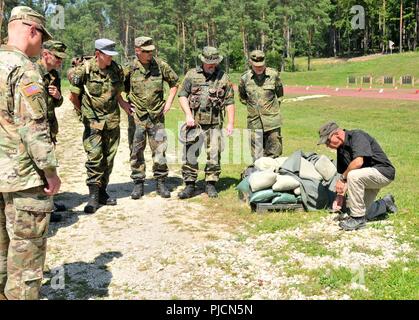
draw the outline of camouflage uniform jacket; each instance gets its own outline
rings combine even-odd
[[[119,105],[117,101],[117,96],[124,90],[124,77],[122,68],[118,64],[113,61],[111,65],[102,70],[99,68],[95,59],[91,59],[86,61],[75,69],[71,81],[70,91],[81,96],[81,108],[83,121],[88,123],[93,128],[101,130],[106,126],[109,130],[119,127],[120,119],[120,112]]]
[[[125,80],[125,89],[127,93],[128,100],[135,106],[135,110],[136,118],[139,119],[147,115],[149,115],[152,120],[162,116],[165,103],[164,98],[164,81],[167,82],[170,88],[178,86],[179,77],[167,63],[154,57],[148,68],[145,68],[138,59],[135,59],[129,68],[124,68]]]
[[[43,80],[44,86],[47,96],[48,121],[50,126],[51,134],[52,139],[55,140],[56,136],[58,133],[58,122],[55,113],[55,108],[60,107],[63,103],[63,98],[62,93],[60,99],[56,99],[52,97],[52,96],[48,94],[48,86],[52,85],[56,87],[61,92],[61,80],[58,71],[52,70],[48,72],[40,60],[38,60],[37,63]]]
[[[278,72],[271,68],[266,68],[265,72],[260,79],[255,75],[253,71],[249,70],[242,75],[239,87],[239,95],[242,103],[247,106],[248,113],[247,120],[249,129],[261,129],[266,132],[281,127],[280,103],[278,99],[283,96],[283,87]]]
[[[37,67],[27,56],[16,48],[3,45],[0,49],[0,180],[0,192],[14,192],[40,186],[45,185],[45,178],[43,170],[52,169],[58,166],[54,151],[54,147],[51,140],[47,117],[46,95],[41,76]]]
[[[222,70],[217,68],[215,72],[208,77],[205,74],[201,66],[189,71],[185,76],[179,91],[178,97],[187,97],[189,101],[189,105],[194,115],[195,120],[200,124],[221,124],[223,121],[225,107],[234,104],[234,91],[228,75]]]

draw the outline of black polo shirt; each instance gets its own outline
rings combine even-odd
[[[342,146],[337,149],[337,171],[342,174],[353,160],[358,157],[363,157],[364,162],[362,168],[369,167],[375,168],[388,179],[393,180],[395,179],[395,169],[394,167],[376,140],[367,133],[361,130],[345,130],[345,140]]]

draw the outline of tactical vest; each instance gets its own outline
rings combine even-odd
[[[227,82],[222,80],[225,74],[220,68],[216,73],[215,81],[206,81],[204,74],[196,72],[192,74],[191,83],[192,83],[191,92],[188,98],[189,104],[194,116],[194,119],[200,124],[223,124],[225,110],[223,104],[227,88]]]

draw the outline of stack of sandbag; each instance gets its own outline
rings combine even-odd
[[[237,187],[240,193],[246,195],[244,198],[251,204],[262,203],[269,203],[273,205],[278,204],[292,204],[301,203],[301,186],[299,181],[291,175],[279,174],[281,167],[287,159],[286,157],[274,158],[263,157],[256,160],[251,170],[247,169],[248,176],[243,177],[241,182]],[[314,179],[320,181],[324,180],[329,181],[336,173],[336,167],[326,156],[321,155],[315,164],[301,157],[300,172],[300,177],[304,179]]]
[[[300,202],[301,198],[293,192],[301,186],[298,181],[292,177],[278,174],[280,167],[287,159],[286,157],[274,158],[263,157],[255,161],[254,166],[254,170],[246,170],[251,173],[241,181],[237,188],[241,193],[247,195],[245,198],[252,204],[259,203],[282,204],[295,204]]]

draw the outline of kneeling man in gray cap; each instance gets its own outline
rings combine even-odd
[[[327,147],[337,150],[337,171],[341,174],[341,178],[336,184],[336,191],[337,195],[343,195],[347,192],[348,198],[349,217],[339,223],[341,228],[347,231],[359,229],[365,226],[366,221],[388,212],[396,213],[397,209],[395,205],[393,195],[388,195],[378,201],[374,201],[380,189],[390,184],[395,178],[395,169],[377,141],[367,133],[361,130],[346,130],[341,128],[334,122],[329,122],[320,128],[319,133],[320,139],[318,144],[326,144]]]

